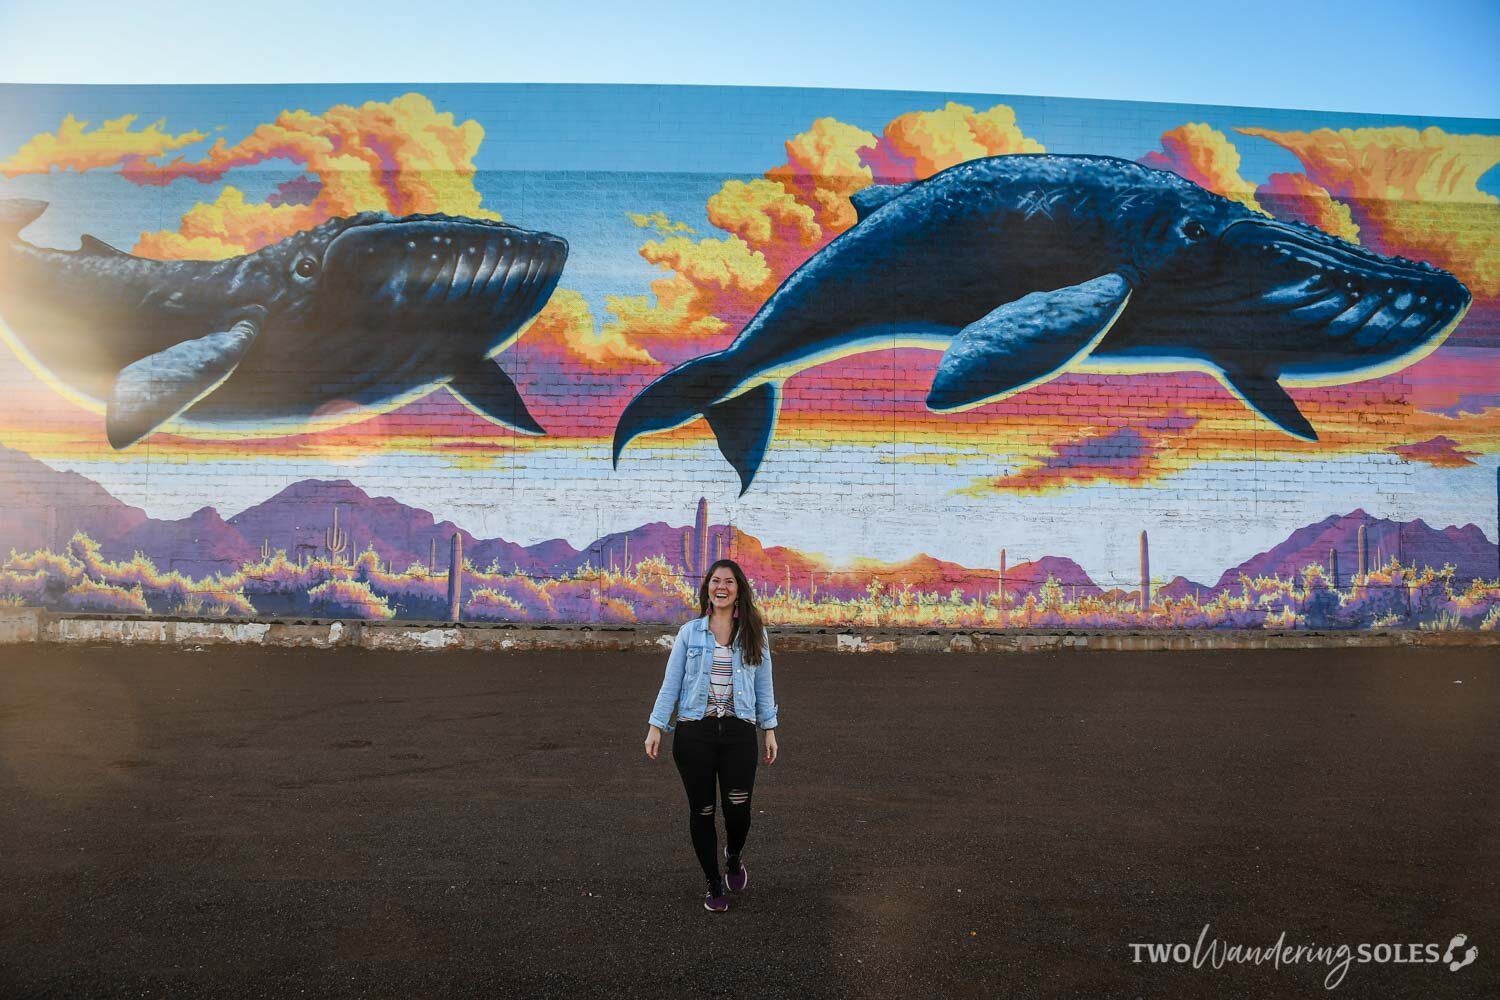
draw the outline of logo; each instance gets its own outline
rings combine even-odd
[[[1468,937],[1464,934],[1457,934],[1450,941],[1441,961],[1448,963],[1449,971],[1456,972],[1470,964],[1477,958],[1478,948],[1474,944],[1468,947],[1461,960],[1455,958],[1455,952],[1466,944]]]
[[[1196,941],[1133,942],[1128,945],[1133,964],[1171,964],[1220,970],[1227,965],[1271,965],[1277,969],[1302,964],[1325,967],[1323,985],[1326,990],[1336,989],[1353,967],[1361,965],[1445,965],[1454,974],[1477,960],[1479,949],[1462,933],[1454,935],[1442,952],[1439,943],[1419,941],[1297,944],[1289,942],[1285,931],[1270,945],[1249,945],[1229,942],[1211,934],[1211,926],[1205,923]]]

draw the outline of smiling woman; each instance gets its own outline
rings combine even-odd
[[[704,906],[713,913],[728,910],[727,892],[740,892],[748,885],[749,872],[740,858],[749,832],[756,763],[756,726],[764,730],[764,762],[771,765],[778,757],[778,713],[773,690],[771,657],[752,587],[737,563],[724,558],[713,564],[701,583],[699,597],[700,616],[679,630],[651,716],[644,747],[649,758],[657,759],[662,731],[675,731],[672,752],[688,799],[690,834],[694,851],[709,884]],[[724,871],[720,871],[715,818],[716,788],[722,801],[727,838]]]

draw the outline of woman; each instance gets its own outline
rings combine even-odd
[[[772,684],[772,664],[762,620],[749,583],[737,563],[723,558],[712,565],[699,591],[700,616],[679,629],[650,718],[644,745],[648,758],[657,759],[662,732],[675,732],[671,751],[688,797],[692,846],[709,883],[704,907],[714,913],[728,909],[727,892],[741,892],[748,884],[748,871],[740,858],[751,822],[751,797],[757,761],[757,724],[765,731],[764,763],[773,764],[777,757],[777,713]],[[715,814],[716,783],[721,796],[727,836],[725,873],[719,871]]]

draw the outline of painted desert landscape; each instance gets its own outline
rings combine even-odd
[[[1496,629],[1500,624],[1500,585],[1496,547],[1475,524],[1447,528],[1375,518],[1358,509],[1299,528],[1271,549],[1224,571],[1216,582],[1154,581],[1149,572],[1149,539],[1141,532],[1142,584],[1128,590],[1100,588],[1073,559],[1049,555],[1009,565],[1003,550],[993,565],[978,568],[921,556],[897,563],[862,560],[835,566],[817,555],[771,545],[733,526],[713,523],[705,500],[681,527],[658,522],[602,537],[580,549],[559,538],[527,546],[498,538],[479,538],[418,508],[368,494],[346,481],[304,480],[225,520],[212,506],[177,521],[152,519],[77,473],[55,471],[17,451],[0,448],[0,477],[12,485],[0,506],[0,602],[76,612],[204,617],[298,617],[524,623],[674,623],[695,613],[697,578],[716,557],[731,556],[745,568],[773,624],[940,628],[1353,628]]]

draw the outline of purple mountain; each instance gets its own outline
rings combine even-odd
[[[1213,588],[1202,585],[1179,575],[1167,583],[1158,587],[1153,590],[1153,599],[1158,598],[1178,600],[1188,597],[1207,597]]]
[[[389,497],[373,497],[346,480],[299,482],[225,521],[212,506],[178,520],[152,519],[83,476],[55,470],[17,450],[0,446],[0,551],[61,550],[76,530],[97,540],[106,558],[123,559],[140,550],[161,569],[174,569],[197,578],[231,571],[257,558],[262,544],[296,555],[323,555],[336,508],[348,559],[369,547],[397,570],[435,555],[437,569],[446,569],[451,535],[462,536],[465,556],[474,566],[543,576],[568,574],[584,564],[623,567],[657,555],[674,567],[685,565],[695,529],[656,522],[602,537],[580,551],[561,538],[524,546],[500,538],[480,539],[448,522]],[[1226,571],[1212,589],[1179,576],[1155,591],[1164,598],[1211,592],[1236,585],[1240,574],[1293,576],[1310,563],[1327,565],[1329,549],[1338,550],[1342,586],[1357,567],[1356,541],[1359,525],[1365,524],[1371,565],[1381,564],[1394,555],[1407,565],[1456,565],[1458,581],[1496,577],[1497,549],[1474,524],[1437,530],[1420,520],[1400,522],[1376,518],[1357,510],[1296,529],[1284,542]],[[972,568],[922,555],[894,564],[862,559],[837,568],[818,555],[778,546],[766,547],[753,536],[724,525],[708,527],[707,555],[731,551],[761,589],[791,584],[794,590],[841,598],[858,597],[874,580],[893,590],[908,584],[915,590],[947,593],[956,588],[972,599],[992,596],[998,582],[996,568]],[[1046,556],[1007,568],[1006,595],[1019,601],[1053,577],[1079,596],[1101,592],[1076,561]]]
[[[60,472],[22,452],[0,445],[0,555],[12,549],[26,553],[41,548],[61,550],[76,531],[84,531],[100,543],[109,544],[141,527],[148,519],[144,511],[119,501],[99,485],[78,473]]]
[[[1359,527],[1364,524],[1370,567],[1385,564],[1395,555],[1403,564],[1438,568],[1451,563],[1456,567],[1455,580],[1462,584],[1474,578],[1494,578],[1497,574],[1497,548],[1475,524],[1434,530],[1421,519],[1405,522],[1375,518],[1358,508],[1349,514],[1332,516],[1293,531],[1285,541],[1224,572],[1214,589],[1236,586],[1240,575],[1294,577],[1308,564],[1328,565],[1330,549],[1338,552],[1340,585],[1345,587],[1358,566],[1357,539]]]
[[[173,521],[149,519],[122,537],[101,544],[101,553],[109,559],[125,559],[139,551],[146,555],[159,569],[176,571],[193,578],[201,578],[215,574],[232,574],[244,564],[258,559],[258,550],[251,545],[211,507],[203,507],[185,519]]]
[[[371,547],[383,561],[400,571],[413,563],[426,564],[434,553],[437,568],[448,566],[451,536],[456,533],[462,537],[464,557],[478,569],[494,563],[503,571],[522,570],[530,574],[545,574],[578,554],[565,540],[553,539],[528,548],[501,538],[479,539],[449,521],[437,522],[432,514],[387,497],[372,497],[348,481],[303,480],[230,518],[227,523],[258,548],[264,541],[272,550],[283,549],[291,556],[325,554],[336,507],[339,515],[339,533],[347,538],[345,558],[351,559]]]

